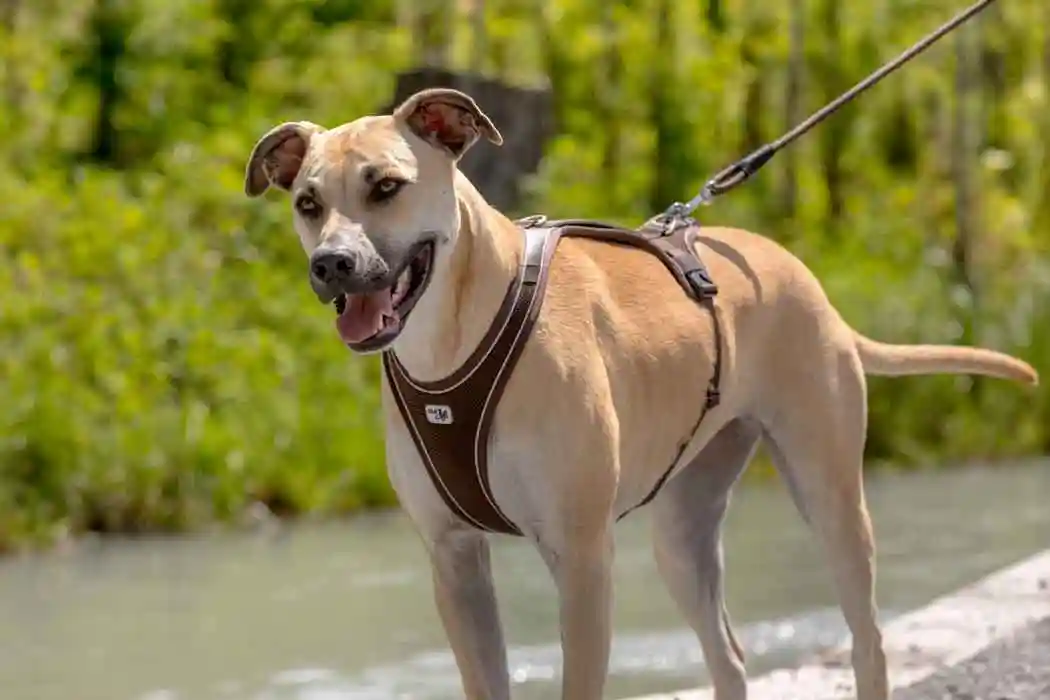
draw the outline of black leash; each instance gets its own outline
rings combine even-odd
[[[708,204],[717,196],[725,193],[749,179],[779,151],[807,132],[844,105],[925,50],[938,40],[964,23],[983,10],[995,0],[980,0],[869,76],[775,141],[765,145],[719,172],[706,183],[698,194],[687,203],[675,202],[666,210],[661,218],[671,219],[688,217],[698,206]]]

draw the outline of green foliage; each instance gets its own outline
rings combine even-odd
[[[397,71],[412,66],[411,3],[206,0],[161,4],[134,0],[12,1],[0,10],[0,124],[6,137],[0,147],[0,331],[0,549],[87,531],[177,530],[240,517],[257,501],[280,513],[333,513],[393,502],[384,471],[375,361],[351,357],[331,333],[331,312],[312,300],[284,198],[244,199],[243,164],[255,139],[278,121],[302,118],[330,125],[374,112],[390,99]],[[1050,118],[1050,61],[1040,35],[1046,18],[1037,3],[1014,3],[982,20],[982,153],[969,154],[980,200],[969,245],[973,289],[960,288],[952,254],[957,234],[951,144],[954,57],[949,39],[797,144],[797,207],[785,217],[778,194],[790,173],[775,161],[759,177],[701,214],[705,221],[751,227],[786,243],[815,269],[842,314],[860,330],[890,341],[955,342],[972,319],[978,343],[1018,353],[1046,371],[1050,348]],[[790,126],[784,113],[790,3],[632,1],[609,8],[582,0],[560,0],[539,12],[537,3],[502,0],[486,8],[486,67],[515,82],[532,81],[555,69],[559,128],[522,210],[639,222],[672,198],[690,197],[710,173]],[[999,382],[931,377],[870,382],[870,457],[914,466],[1043,451],[1050,447],[1050,395]],[[806,2],[803,110],[809,113],[958,9],[955,2]],[[473,49],[469,17],[453,16],[450,56],[462,66]]]

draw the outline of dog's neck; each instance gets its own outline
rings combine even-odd
[[[517,275],[523,252],[523,238],[517,226],[488,203],[464,175],[457,170],[455,183],[460,219],[457,239],[450,251],[446,251],[436,260],[431,282],[416,306],[403,332],[393,347],[402,365],[418,381],[432,381],[446,377],[463,365],[482,340],[494,320],[508,288]]]

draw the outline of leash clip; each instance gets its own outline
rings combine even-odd
[[[663,238],[669,236],[677,230],[683,227],[698,225],[697,223],[689,214],[688,204],[676,202],[663,212],[652,217],[643,224],[640,230],[646,230],[652,233],[654,237]]]

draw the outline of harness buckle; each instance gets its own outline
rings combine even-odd
[[[519,219],[516,223],[523,228],[532,228],[541,225],[547,221],[547,216],[543,214],[533,214]]]
[[[718,288],[711,278],[708,271],[705,267],[699,267],[686,273],[686,278],[697,295],[700,300],[711,298],[717,296],[718,292]]]

